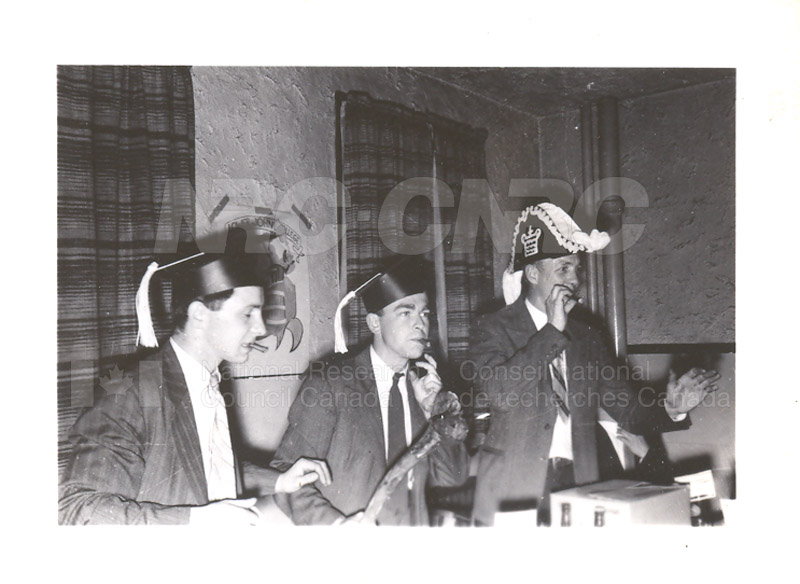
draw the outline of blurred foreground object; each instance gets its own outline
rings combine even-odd
[[[394,490],[406,477],[409,471],[421,460],[425,457],[441,442],[462,442],[468,434],[468,426],[461,412],[461,406],[457,396],[450,391],[440,391],[436,396],[429,424],[424,434],[407,450],[387,472],[374,493],[367,507],[362,521],[368,524],[374,524],[384,504],[389,498]]]
[[[602,518],[601,525],[610,527],[639,524],[662,525],[691,525],[690,512],[689,489],[684,485],[668,486],[658,486],[642,482],[623,480],[612,480],[551,493],[551,506],[555,515],[567,507],[570,511],[570,525],[578,527],[598,525],[598,516]],[[562,522],[560,517],[553,517],[552,526],[560,526]]]

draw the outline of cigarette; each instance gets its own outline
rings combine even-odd
[[[263,353],[268,351],[268,347],[263,346],[257,343],[253,342],[254,343],[249,343],[249,345],[248,346],[259,351]]]

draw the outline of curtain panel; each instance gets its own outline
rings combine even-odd
[[[134,301],[139,282],[156,251],[156,232],[160,242],[191,238],[194,226],[194,108],[191,75],[188,67],[59,66],[57,72],[58,118],[58,208],[57,229],[59,472],[69,456],[68,432],[79,412],[110,386],[103,384],[103,378],[115,381],[109,370],[112,363],[135,352],[137,328]],[[169,333],[170,284],[154,281],[150,291],[155,332],[160,338]]]
[[[494,289],[492,279],[493,252],[488,233],[481,224],[475,248],[467,253],[457,253],[451,250],[452,234],[464,179],[486,178],[484,148],[487,132],[428,113],[417,112],[395,104],[376,100],[358,91],[340,95],[339,121],[340,143],[340,178],[349,196],[344,215],[345,232],[343,249],[347,290],[353,290],[378,271],[384,260],[398,252],[420,255],[434,265],[437,251],[444,257],[444,274],[438,274],[437,286],[444,284],[446,291],[447,334],[449,366],[453,367],[467,357],[470,324],[480,309],[493,300]],[[343,314],[348,347],[353,347],[370,339],[361,301],[350,303]],[[442,241],[437,247],[432,226],[435,220],[432,204],[433,177],[450,187],[456,205],[441,208]],[[403,235],[416,237],[415,243],[422,251],[403,249]],[[431,338],[438,336],[436,319],[432,319]],[[404,194],[397,201],[397,188]]]
[[[444,246],[445,280],[447,295],[447,314],[449,354],[452,361],[460,365],[466,358],[469,347],[471,322],[484,311],[494,298],[493,267],[494,263],[493,248],[487,228],[481,223],[478,227],[474,249],[452,250],[452,236],[446,239]],[[487,134],[471,131],[451,124],[443,125],[436,128],[435,140],[437,177],[449,186],[454,196],[455,206],[442,208],[442,220],[451,232],[456,220],[457,212],[461,205],[464,179],[486,179],[484,144]],[[467,368],[464,372],[472,372]]]

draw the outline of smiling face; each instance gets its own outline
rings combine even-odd
[[[198,306],[197,309],[203,311],[203,336],[210,358],[218,362],[223,360],[233,363],[242,363],[246,361],[252,348],[248,345],[267,332],[261,314],[263,302],[263,288],[256,286],[234,288],[232,295],[215,310]]]
[[[396,371],[404,368],[408,360],[420,359],[427,344],[430,322],[430,313],[427,294],[423,292],[405,297],[390,304],[383,308],[380,315],[373,313],[367,314],[367,323],[374,336],[373,341],[373,346],[380,357]]]

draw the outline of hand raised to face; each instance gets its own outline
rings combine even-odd
[[[436,396],[442,388],[442,381],[437,371],[437,364],[434,358],[428,354],[423,355],[425,361],[420,360],[414,363],[414,366],[423,369],[428,372],[422,377],[418,376],[413,368],[409,368],[408,374],[410,383],[414,391],[415,397],[425,415],[426,419],[430,419],[433,404]]]
[[[569,312],[578,304],[578,300],[570,287],[560,284],[555,284],[545,302],[546,312],[548,318],[548,322],[558,329],[559,331],[563,331],[567,322]]]

